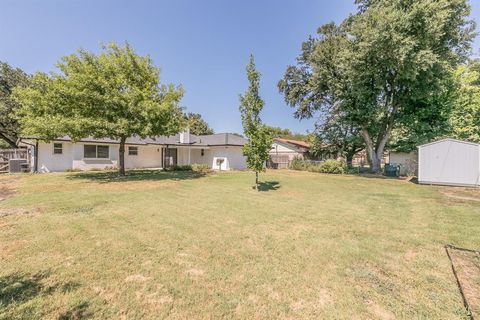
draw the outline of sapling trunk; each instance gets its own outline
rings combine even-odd
[[[121,137],[120,141],[119,152],[119,176],[125,176],[125,160],[124,162],[125,156],[125,145],[126,139],[125,137]]]

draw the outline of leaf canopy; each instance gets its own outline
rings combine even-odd
[[[60,72],[49,75],[42,73],[34,74],[31,88],[21,88],[14,93],[22,105],[18,118],[23,130],[23,135],[40,137],[49,140],[68,134],[74,141],[89,136],[97,138],[109,137],[115,139],[136,135],[142,137],[160,135],[171,135],[177,133],[183,124],[182,111],[179,104],[183,94],[183,88],[172,85],[160,85],[160,71],[148,56],[138,56],[127,42],[122,48],[113,42],[103,47],[103,51],[99,55],[83,50],[63,58],[57,65]]]

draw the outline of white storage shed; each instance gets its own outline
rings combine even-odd
[[[452,139],[444,139],[419,146],[418,147],[418,181],[422,184],[432,184],[461,186],[480,186],[480,144]]]

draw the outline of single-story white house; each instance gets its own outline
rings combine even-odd
[[[228,133],[223,133],[208,135],[192,135],[188,131],[172,136],[160,136],[153,138],[147,138],[131,137],[126,140],[125,155],[125,167],[130,169],[141,168],[163,168],[175,165],[206,164],[214,170],[241,170],[246,169],[246,160],[241,149],[247,140],[240,136]],[[59,172],[67,170],[82,170],[103,169],[117,167],[119,152],[119,142],[108,138],[103,139],[86,138],[74,143],[69,137],[61,137],[49,142],[34,138],[21,138],[19,144],[30,149],[32,171],[45,172]]]
[[[451,185],[458,186],[480,186],[480,144],[452,139],[441,140],[418,146],[418,183],[427,184]]]
[[[271,150],[269,152],[269,157],[268,166],[274,168],[284,168],[288,167],[289,162],[293,160],[296,157],[302,158],[306,158],[307,155],[310,149],[310,145],[304,141],[288,139],[280,138],[274,138],[273,141]]]
[[[291,160],[295,157],[305,158],[308,153],[310,149],[310,145],[306,142],[298,140],[287,139],[281,138],[274,138],[273,141],[272,147],[269,153],[271,155],[283,155],[288,156],[288,159]]]

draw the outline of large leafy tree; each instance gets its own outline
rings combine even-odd
[[[183,95],[183,90],[173,85],[160,85],[160,72],[148,56],[138,56],[127,43],[123,47],[113,43],[103,47],[103,51],[98,55],[82,50],[72,55],[64,57],[58,65],[61,73],[49,75],[40,73],[34,75],[32,87],[15,90],[16,98],[22,105],[18,117],[21,126],[25,135],[36,136],[49,141],[59,136],[68,135],[75,141],[90,136],[97,138],[111,138],[119,141],[119,175],[125,175],[124,155],[126,138],[136,135],[141,137],[176,134],[180,129],[183,119],[179,103]]]
[[[414,113],[406,113],[402,119],[401,123],[392,130],[389,141],[387,145],[389,150],[403,152],[410,152],[416,150],[417,146],[449,135],[451,131],[449,123],[450,116],[455,106],[455,102],[457,98],[458,85],[452,72],[451,72],[442,79],[443,84],[441,89],[436,92],[427,100],[428,106],[424,105],[418,101],[419,112],[417,109]]]
[[[285,128],[268,126],[269,129],[272,136],[273,137],[278,138],[282,138],[296,140],[305,141],[305,142],[309,141],[310,136],[309,134],[295,133],[290,130],[291,129]]]
[[[439,103],[439,97],[451,89],[450,75],[453,68],[468,55],[474,34],[474,23],[468,20],[470,8],[466,0],[358,0],[359,8],[357,13],[349,17],[338,26],[332,23],[322,26],[318,31],[318,37],[308,39],[303,45],[297,66],[290,66],[278,86],[284,94],[287,103],[296,108],[296,117],[308,118],[319,112],[325,114],[343,114],[342,120],[357,129],[364,141],[372,172],[379,172],[381,158],[394,130],[401,130],[406,127],[422,128],[425,121],[430,122],[437,117],[441,119],[448,110],[449,104]]]
[[[342,119],[342,115],[336,114],[331,114],[324,119],[316,123],[316,128],[310,142],[311,146],[311,152],[313,156],[330,155],[342,156],[346,161],[348,166],[351,166],[353,161],[353,157],[359,152],[365,149],[365,144],[359,133],[359,129]]]
[[[476,142],[480,142],[480,60],[472,60],[467,64],[461,65],[455,72],[455,78],[458,84],[458,88],[454,108],[449,120],[451,129],[451,135],[456,138]]]
[[[248,139],[243,148],[243,152],[247,158],[247,166],[250,170],[254,171],[256,176],[255,183],[255,187],[258,191],[259,180],[257,175],[265,170],[265,164],[269,157],[269,153],[272,143],[271,133],[269,127],[262,123],[260,116],[264,103],[259,94],[259,89],[260,73],[256,70],[253,55],[251,55],[249,62],[246,68],[249,86],[246,92],[240,96],[240,110],[245,137]]]
[[[279,127],[268,126],[269,129],[271,133],[272,137],[284,138],[292,136],[293,134],[291,130],[287,128],[283,128]]]
[[[19,103],[13,98],[12,93],[15,87],[25,87],[29,85],[30,77],[21,69],[12,67],[6,63],[0,61],[0,138],[3,142],[2,144],[0,140],[0,145],[6,145],[16,149],[17,145],[17,141],[19,133],[19,127],[18,122],[15,116],[15,113],[20,107]]]
[[[208,124],[201,116],[200,114],[196,113],[188,113],[184,116],[190,131],[190,133],[197,135],[210,135],[214,133],[214,131]]]

